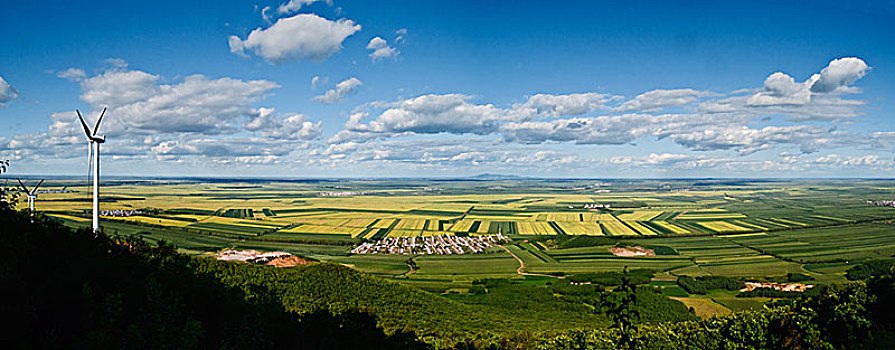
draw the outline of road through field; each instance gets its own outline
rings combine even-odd
[[[504,250],[512,256],[519,262],[520,266],[517,270],[517,274],[524,276],[538,276],[549,277],[558,278],[555,276],[544,274],[528,273],[524,272],[525,265],[524,261],[503,245],[497,245]]]

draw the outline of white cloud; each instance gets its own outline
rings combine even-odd
[[[594,93],[591,92],[587,93],[559,94],[538,94],[531,96],[524,104],[516,104],[509,110],[516,120],[526,120],[534,118],[543,118],[565,116],[580,115],[601,109],[607,108],[606,103],[617,100],[621,97],[606,94]]]
[[[266,29],[258,28],[252,31],[244,41],[235,35],[229,38],[231,52],[241,54],[250,51],[275,65],[306,59],[319,62],[325,60],[337,52],[341,50],[343,41],[348,37],[361,30],[361,26],[348,19],[340,19],[336,21],[332,21],[313,14],[299,14],[292,17],[279,19],[275,24]]]
[[[310,5],[316,2],[323,1],[321,0],[290,0],[286,3],[282,3],[277,9],[277,13],[282,15],[286,15],[294,13],[300,10],[302,7]],[[328,2],[332,0],[327,0]]]
[[[373,51],[370,54],[371,59],[375,62],[376,61],[386,59],[392,59],[396,58],[399,52],[396,48],[389,46],[387,42],[382,38],[377,36],[370,40],[366,48]]]
[[[831,121],[855,117],[860,115],[856,107],[862,105],[864,101],[845,99],[841,95],[859,92],[857,88],[849,86],[865,75],[870,69],[863,60],[855,57],[847,57],[831,61],[819,74],[814,74],[805,81],[800,83],[787,74],[779,72],[770,75],[765,81],[762,87],[746,98],[737,96],[706,103],[701,106],[704,111],[738,111],[750,113],[781,114],[794,121],[806,121],[810,120]]]
[[[798,83],[790,76],[781,72],[777,72],[769,76],[765,81],[763,85],[763,89],[748,98],[746,102],[748,106],[763,106],[786,105],[804,105],[810,102],[811,96],[810,87],[814,80],[810,79],[803,83]],[[817,79],[815,75],[812,79]]]
[[[266,139],[285,140],[313,140],[319,138],[322,132],[322,122],[309,122],[303,114],[294,114],[284,118],[278,118],[274,116],[274,110],[269,108],[259,108],[255,118],[244,124],[245,129],[251,131],[259,131]]]
[[[395,31],[396,36],[394,42],[397,43],[402,43],[406,41],[406,37],[408,32],[406,28],[402,28]]]
[[[14,88],[1,77],[0,78],[0,105],[8,102],[18,97],[19,95],[18,91]]]
[[[347,132],[376,133],[389,135],[407,132],[425,134],[443,133],[464,134],[486,134],[496,131],[498,122],[506,118],[506,113],[490,104],[482,105],[470,103],[471,96],[459,94],[451,94],[437,95],[431,94],[400,101],[392,104],[375,119],[365,124],[360,121],[368,115],[361,113],[354,113],[345,126]],[[344,139],[344,135],[337,135],[337,139]]]
[[[323,104],[334,104],[343,102],[345,97],[355,93],[362,83],[359,79],[352,77],[337,84],[335,89],[331,89],[327,91],[322,95],[317,96],[312,99]],[[315,85],[314,80],[311,85]]]
[[[746,126],[732,127],[710,127],[694,131],[673,133],[669,138],[677,143],[694,150],[703,151],[733,149],[742,154],[749,154],[761,150],[768,149],[774,145],[783,144],[798,145],[802,152],[808,153],[817,151],[821,148],[840,144],[840,140],[844,138],[841,133],[829,127],[805,125],[796,125],[794,126],[769,126],[758,129],[753,129]]]
[[[634,99],[626,101],[617,108],[618,111],[625,112],[637,111],[642,112],[656,112],[671,107],[677,107],[692,103],[697,101],[699,97],[708,95],[708,93],[699,91],[692,89],[678,89],[668,90],[658,89],[638,95]]]
[[[87,76],[85,72],[81,69],[77,68],[69,68],[65,70],[57,73],[57,77],[72,81],[79,81],[83,80]]]
[[[159,76],[136,70],[109,70],[99,75],[85,79],[81,83],[83,92],[80,98],[98,110],[104,106],[108,106],[107,130],[140,134],[165,133],[190,133],[213,134],[233,132],[233,123],[237,118],[252,115],[252,105],[273,89],[280,86],[275,83],[263,80],[245,81],[229,78],[211,79],[201,75],[186,76],[181,83],[173,84],[158,84]]]
[[[859,58],[853,57],[846,57],[831,61],[828,66],[822,70],[818,79],[810,87],[811,91],[817,93],[823,93],[832,92],[839,88],[852,84],[866,74],[871,69],[864,61]]]
[[[261,12],[262,18],[268,24],[272,22],[273,16],[270,12],[272,10],[270,6],[265,6],[262,10]]]

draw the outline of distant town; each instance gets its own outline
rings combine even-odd
[[[868,204],[872,204],[878,206],[882,206],[895,207],[895,200],[876,200],[878,201],[867,200],[866,203]]]
[[[419,237],[388,237],[375,242],[365,242],[351,251],[354,254],[394,254],[409,255],[414,254],[437,255],[472,254],[484,252],[486,248],[491,247],[495,244],[503,243],[509,240],[499,233],[495,235],[471,236],[464,237],[449,235],[443,235]]]

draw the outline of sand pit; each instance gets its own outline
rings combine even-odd
[[[310,261],[303,259],[293,255],[285,256],[278,257],[266,263],[266,265],[278,267],[291,267],[310,264]]]
[[[614,247],[608,248],[613,255],[623,257],[632,257],[655,256],[654,250],[646,248],[639,246],[628,246],[624,247]]]
[[[263,264],[278,267],[290,267],[300,265],[308,265],[310,261],[285,252],[261,252],[253,250],[234,250],[230,249],[214,254],[218,260],[237,261],[241,261],[246,263],[259,264]]]

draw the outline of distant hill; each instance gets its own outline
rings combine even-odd
[[[516,180],[531,179],[527,177],[523,177],[515,175],[494,174],[486,173],[482,173],[484,174],[479,174],[471,177],[470,179],[487,181],[496,180]]]

